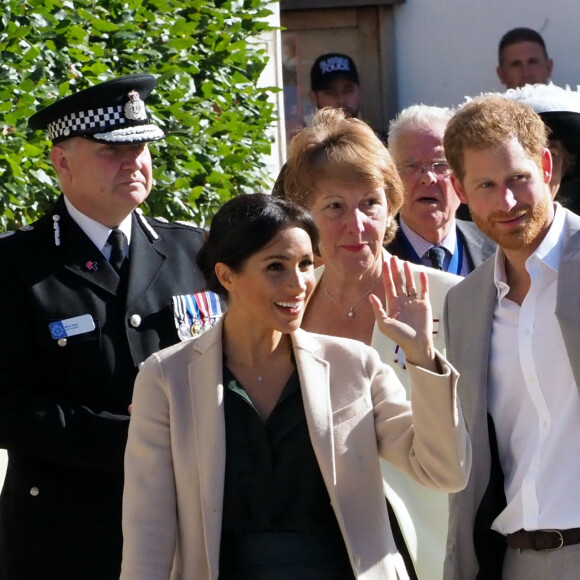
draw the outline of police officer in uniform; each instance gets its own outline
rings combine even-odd
[[[147,142],[164,138],[162,130],[148,121],[144,101],[156,84],[153,76],[141,74],[114,79],[69,96],[36,113],[28,122],[31,129],[46,129],[53,143],[51,157],[63,193],[49,213],[33,224],[0,237],[0,447],[8,450],[9,466],[0,500],[0,580],[115,580],[120,576],[123,461],[134,378],[141,363],[153,352],[180,341],[172,306],[174,297],[198,291],[205,283],[193,260],[203,239],[201,229],[144,217],[137,206],[148,197],[152,184],[151,158]]]

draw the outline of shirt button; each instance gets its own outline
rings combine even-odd
[[[59,339],[58,339],[57,343],[59,347],[64,347],[66,346],[68,341],[67,340],[66,338],[61,338]]]
[[[353,559],[354,566],[358,568],[361,564],[361,558],[357,556],[356,555]]]
[[[129,321],[131,326],[135,328],[139,327],[142,321],[141,316],[137,314],[133,314],[130,318]]]
[[[40,492],[38,488],[36,487],[32,487],[30,490],[30,495],[35,497],[39,495]]]

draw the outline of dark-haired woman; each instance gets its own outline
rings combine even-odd
[[[314,286],[312,247],[318,244],[317,229],[308,213],[298,206],[263,194],[241,196],[225,204],[213,219],[209,236],[196,261],[206,276],[208,288],[226,297],[229,309],[219,323],[198,338],[153,355],[141,369],[136,383],[126,459],[126,480],[123,511],[124,552],[121,580],[342,580],[360,578],[371,580],[405,578],[404,564],[395,549],[383,498],[379,454],[424,484],[453,491],[464,487],[470,464],[470,449],[462,418],[456,406],[454,370],[433,350],[426,280],[422,288],[402,287],[400,275],[385,266],[386,289],[392,318],[387,317],[378,299],[372,299],[381,327],[406,348],[409,371],[413,380],[413,412],[392,369],[382,364],[374,350],[357,341],[310,334],[299,329],[304,308]]]

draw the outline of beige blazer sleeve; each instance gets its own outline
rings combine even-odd
[[[380,370],[372,379],[371,390],[376,421],[375,425],[381,457],[426,487],[452,492],[465,488],[471,464],[471,447],[457,398],[456,387],[458,375],[445,359],[438,354],[443,373],[436,374],[410,364],[407,365],[412,393],[411,397],[412,419],[408,415],[408,404],[405,391],[392,369],[380,363]],[[387,392],[386,385],[393,385]]]
[[[125,458],[125,469],[127,476],[123,501],[123,532],[126,537],[124,543],[122,580],[165,580],[170,578],[176,546],[177,518],[177,508],[172,449],[169,422],[169,399],[161,366],[154,355],[146,363],[138,374],[135,386],[128,442]],[[144,546],[148,547],[146,551],[140,549]]]

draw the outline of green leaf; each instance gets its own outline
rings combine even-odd
[[[149,145],[154,156],[155,187],[144,208],[151,214],[206,224],[224,201],[241,193],[265,189],[266,155],[272,146],[266,129],[273,121],[273,106],[265,97],[276,90],[256,87],[267,57],[257,36],[270,26],[262,19],[269,11],[264,0],[82,0],[3,0],[0,12],[0,124],[2,144],[0,151],[0,228],[11,229],[33,221],[47,209],[59,193],[56,175],[50,163],[50,144],[44,131],[30,131],[26,121],[35,111],[67,95],[116,76],[145,71],[157,77],[157,87],[147,100],[149,119],[166,129],[167,139]]]

